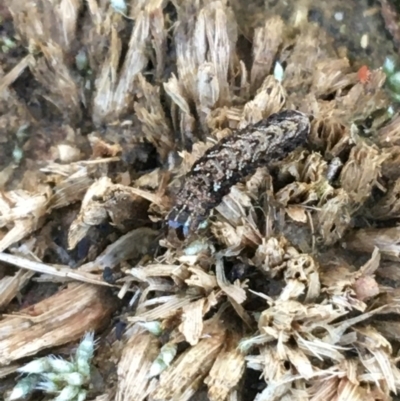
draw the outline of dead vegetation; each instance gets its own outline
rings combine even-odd
[[[259,401],[286,400],[390,400],[400,389],[398,318],[400,311],[397,264],[400,259],[399,228],[399,115],[387,113],[391,102],[384,89],[385,75],[381,69],[371,71],[368,80],[360,80],[348,59],[338,55],[326,33],[299,13],[291,25],[275,15],[267,16],[251,38],[251,60],[245,59],[238,45],[240,33],[233,10],[223,1],[132,1],[126,18],[105,1],[61,0],[57,2],[10,0],[8,6],[18,37],[27,54],[7,73],[0,68],[0,132],[3,145],[19,139],[23,161],[4,157],[0,180],[0,259],[2,263],[0,281],[0,376],[5,379],[4,395],[12,388],[11,376],[27,357],[69,351],[55,347],[77,341],[88,329],[96,329],[100,338],[95,363],[104,383],[99,392],[92,388],[87,398],[102,400],[187,400],[199,394],[212,401],[255,400]],[[162,223],[186,174],[195,160],[220,138],[285,108],[296,108],[313,116],[309,143],[269,171],[262,169],[231,190],[214,212],[205,231],[188,244],[167,235]],[[122,335],[113,324],[112,314],[128,325]],[[18,81],[28,78],[25,99],[18,91]],[[56,283],[57,292],[47,292]]]

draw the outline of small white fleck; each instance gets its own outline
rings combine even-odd
[[[342,21],[344,17],[344,13],[342,12],[336,12],[334,15],[335,20],[338,21]]]
[[[199,228],[202,229],[204,229],[208,227],[208,222],[209,221],[205,220],[203,221],[199,224]]]
[[[16,146],[12,152],[13,158],[16,164],[19,164],[21,161],[24,155],[23,150],[17,146]]]
[[[384,71],[386,75],[391,75],[395,73],[396,68],[396,64],[393,58],[389,56],[390,57],[386,57],[386,58],[383,65],[383,71]]]
[[[368,46],[369,42],[369,38],[368,34],[363,34],[361,38],[360,43],[361,48],[366,49]]]
[[[88,66],[88,60],[87,55],[83,49],[81,49],[77,54],[75,57],[75,64],[78,70],[80,71],[84,71]]]
[[[280,82],[282,82],[284,77],[284,70],[282,66],[278,60],[275,64],[274,70],[273,74],[276,80]]]
[[[161,326],[160,322],[156,321],[150,321],[148,322],[147,322],[137,323],[146,330],[150,332],[152,334],[156,336],[160,336],[162,334],[163,330]]]
[[[216,192],[221,188],[220,184],[216,182],[217,183],[214,183],[213,187],[213,191]]]

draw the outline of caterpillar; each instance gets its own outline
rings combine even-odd
[[[310,118],[304,113],[293,110],[285,110],[238,131],[207,150],[203,156],[194,163],[190,172],[185,176],[184,185],[177,195],[175,203],[167,218],[168,226],[173,229],[182,228],[184,236],[188,236],[196,230],[201,222],[207,218],[211,210],[219,204],[224,196],[229,193],[231,187],[262,166],[269,167],[270,164],[283,159],[291,152],[306,142],[310,129]]]

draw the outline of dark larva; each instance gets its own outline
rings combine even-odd
[[[232,186],[242,180],[261,166],[267,166],[286,157],[289,153],[306,142],[310,129],[310,119],[304,114],[298,111],[288,110],[272,115],[256,124],[247,127],[224,139],[210,149],[198,160],[194,164],[191,170],[185,178],[183,187],[178,194],[174,206],[168,216],[168,225],[172,228],[182,228],[185,236],[195,231],[203,220],[207,218],[211,210],[220,203],[222,199],[230,190]]]

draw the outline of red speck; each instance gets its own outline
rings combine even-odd
[[[361,66],[357,73],[358,80],[363,84],[367,83],[369,80],[371,75],[371,71],[369,70],[368,66],[364,65],[362,66]]]

